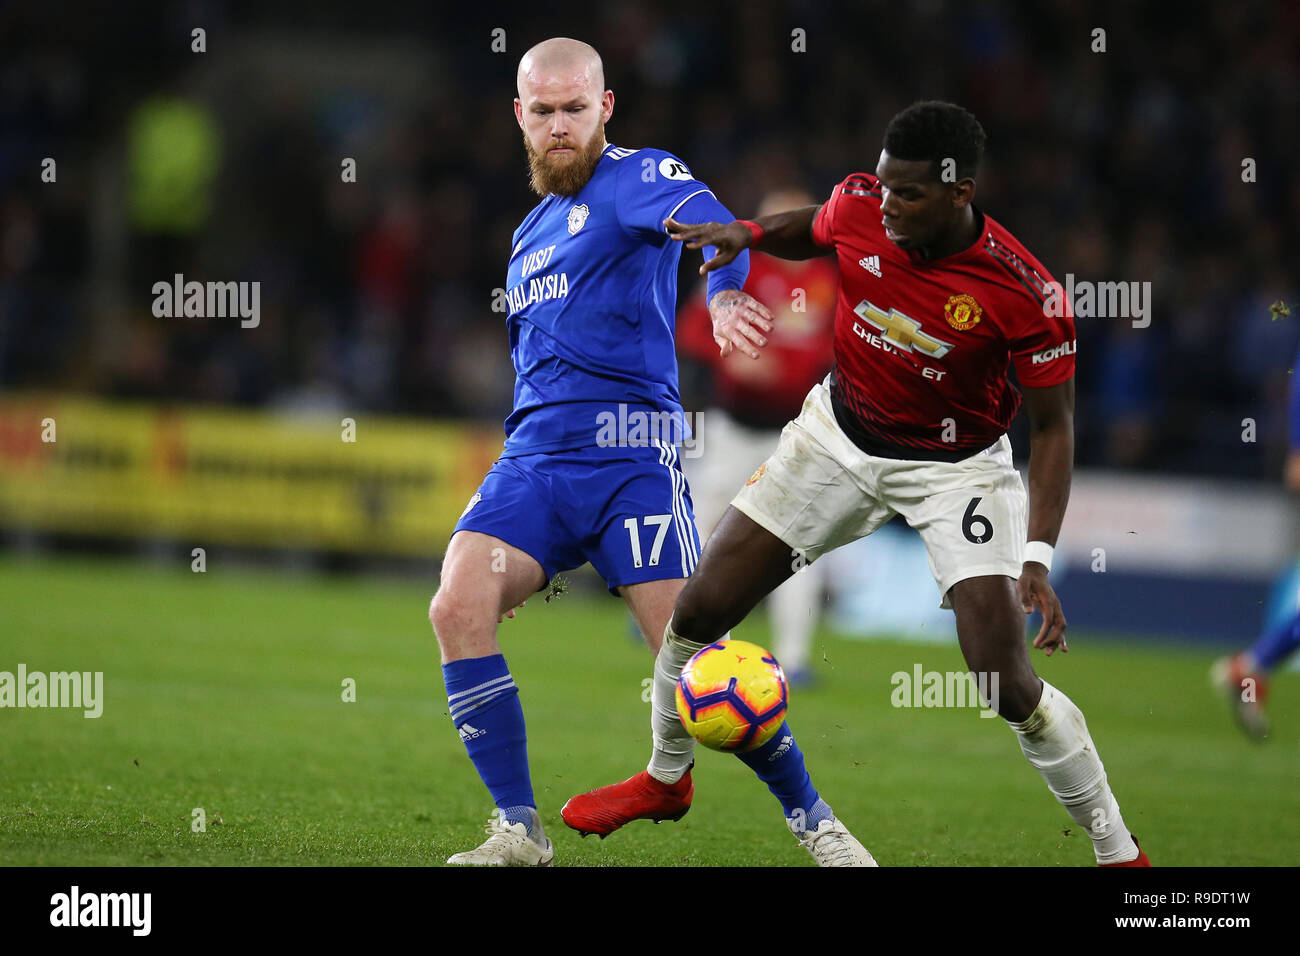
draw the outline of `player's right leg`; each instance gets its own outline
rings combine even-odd
[[[679,641],[696,648],[712,643],[741,621],[760,600],[802,567],[826,552],[874,531],[894,514],[878,501],[867,474],[859,475],[843,464],[848,441],[836,427],[824,384],[812,389],[798,419],[786,426],[776,451],[743,487],[704,548],[700,563],[681,593],[665,635],[665,647]],[[782,806],[789,827],[820,865],[875,865],[874,859],[838,820],[812,784],[802,754],[787,723],[766,745],[739,756],[767,786]]]
[[[679,646],[685,656],[715,641],[743,619],[768,594],[793,574],[799,557],[792,558],[792,547],[733,506],[724,516],[705,547],[699,565],[681,593],[665,634],[665,647]],[[790,829],[821,866],[876,866],[876,861],[837,818],[813,785],[803,757],[787,721],[766,745],[737,756],[758,775],[781,804]]]
[[[496,639],[497,620],[546,583],[554,572],[581,565],[581,551],[557,518],[552,491],[553,456],[538,454],[497,460],[457,523],[442,569],[441,586],[430,607],[430,617],[441,649],[450,716],[497,808],[498,820],[488,825],[489,840],[476,850],[453,856],[448,863],[486,865],[533,865],[550,863],[552,849],[542,830],[529,776],[525,726],[517,688]]]
[[[529,774],[524,717],[515,684],[496,638],[498,620],[546,583],[545,573],[534,558],[496,537],[463,529],[453,535],[442,569],[440,587],[431,604],[429,614],[440,648],[450,716],[496,806],[496,818],[487,824],[488,839],[477,849],[453,855],[447,862],[462,865],[547,865],[554,853],[542,830]]]
[[[533,557],[503,540],[481,532],[462,530],[453,535],[441,570],[440,586],[431,603],[430,616],[439,644],[443,664],[500,652],[497,636],[498,620],[546,584],[545,572]]]
[[[683,466],[689,482],[701,535],[706,541],[728,508],[740,482],[760,467],[779,444],[781,429],[757,429],[740,425],[724,409],[708,409],[701,416],[697,447],[702,455],[684,460]],[[781,664],[792,687],[804,685],[809,679],[808,663],[812,636],[818,621],[824,578],[821,566],[809,565],[774,589],[768,601],[772,635],[772,651]]]
[[[810,664],[810,653],[814,634],[821,615],[827,565],[822,562],[803,566],[772,593],[767,604],[773,636],[772,651],[784,670],[791,687],[809,687],[815,680]]]
[[[716,640],[745,618],[759,602],[793,574],[798,560],[791,547],[735,507],[729,507],[705,545],[698,565],[679,595],[669,627],[677,637],[704,646]]]

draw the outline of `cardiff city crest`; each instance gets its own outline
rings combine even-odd
[[[590,210],[586,204],[580,204],[575,206],[570,210],[567,220],[568,230],[571,235],[576,234],[583,226],[587,220]]]

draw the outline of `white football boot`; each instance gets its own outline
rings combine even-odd
[[[875,867],[879,865],[871,854],[848,830],[838,819],[823,820],[815,831],[798,832],[795,819],[787,819],[787,824],[803,846],[807,849],[820,867]]]
[[[508,823],[502,820],[499,809],[484,825],[489,838],[476,849],[455,854],[448,858],[447,863],[451,865],[482,866],[550,866],[554,855],[552,841],[544,835],[538,814],[533,810],[533,827],[538,839],[530,838],[525,823]]]

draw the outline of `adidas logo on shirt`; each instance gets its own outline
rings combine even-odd
[[[859,265],[875,276],[882,277],[882,273],[880,267],[879,255],[872,255],[863,258],[859,261]]]
[[[459,734],[461,739],[467,741],[476,738],[485,734],[486,730],[479,730],[467,723],[459,727]]]

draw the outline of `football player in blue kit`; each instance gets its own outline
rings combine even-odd
[[[678,393],[674,330],[680,245],[668,236],[663,221],[728,222],[735,218],[673,155],[657,149],[622,149],[606,143],[603,131],[615,105],[595,49],[574,39],[554,38],[529,49],[519,64],[515,115],[524,136],[534,191],[543,197],[514,234],[506,290],[510,347],[517,376],[504,450],[461,516],[449,545],[429,615],[441,650],[450,716],[497,808],[482,846],[451,856],[448,863],[468,865],[547,865],[553,860],[553,844],[544,834],[529,776],[525,723],[517,689],[497,640],[497,624],[557,573],[590,562],[629,607],[656,658],[652,695],[653,752],[647,770],[623,782],[572,798],[561,813],[566,823],[584,834],[606,835],[633,819],[678,819],[690,809],[694,744],[676,716],[673,693],[681,668],[695,647],[662,640],[679,592],[699,557],[700,544],[678,453],[687,428]],[[741,756],[781,801],[790,828],[821,865],[874,865],[874,861],[816,793],[789,728],[784,725],[768,745]],[[772,313],[741,290],[749,270],[747,253],[710,274],[707,295],[716,340],[724,355],[737,349],[756,360],[771,328]]]
[[[1271,674],[1300,649],[1300,598],[1296,583],[1300,568],[1299,561],[1285,572],[1275,585],[1263,631],[1252,646],[1245,650],[1215,661],[1211,671],[1211,680],[1226,696],[1241,728],[1252,738],[1262,740],[1270,735],[1270,725],[1265,709]],[[1289,492],[1300,495],[1300,377],[1293,377],[1289,388],[1288,407],[1290,446],[1283,478]],[[1300,366],[1300,352],[1292,359],[1292,368]]]

